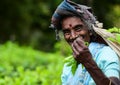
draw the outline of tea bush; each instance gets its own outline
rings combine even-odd
[[[32,49],[31,47],[18,46],[17,44],[10,42],[8,42],[3,45],[0,45],[0,85],[61,85],[60,76],[62,69],[63,63],[63,59],[64,59],[63,55],[57,52],[53,53],[47,53]]]

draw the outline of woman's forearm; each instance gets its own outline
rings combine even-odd
[[[116,78],[112,77],[114,78],[107,78],[102,71],[97,65],[95,61],[94,60],[90,58],[90,59],[87,60],[82,63],[90,74],[94,81],[95,81],[96,85],[120,85],[120,80]]]
[[[109,85],[110,81],[104,74],[101,70],[97,65],[93,59],[89,59],[89,60],[83,63],[83,64],[87,70],[90,74],[94,81],[95,81],[96,85]]]

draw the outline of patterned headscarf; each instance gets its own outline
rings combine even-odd
[[[56,37],[59,37],[58,32],[59,29],[60,31],[61,27],[61,21],[64,17],[71,16],[76,16],[80,17],[80,19],[84,21],[84,23],[89,27],[87,28],[91,31],[93,31],[92,27],[90,26],[93,24],[95,24],[96,20],[96,19],[92,13],[92,12],[91,8],[84,5],[81,5],[76,3],[69,0],[64,0],[57,8],[54,13],[51,20],[51,26],[50,27],[55,29],[56,35]]]

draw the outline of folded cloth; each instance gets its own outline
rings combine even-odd
[[[62,2],[61,3],[57,8],[54,13],[51,20],[51,27],[54,28],[59,29],[60,31],[61,27],[61,23],[60,25],[61,22],[60,22],[64,17],[69,16],[78,16],[79,17],[85,22],[94,24],[96,20],[96,19],[92,13],[92,11],[91,7],[86,7],[88,6],[78,4],[69,0],[65,0]],[[90,29],[91,31],[91,28]]]

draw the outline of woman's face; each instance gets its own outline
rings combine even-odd
[[[88,30],[86,25],[82,22],[80,18],[76,17],[68,17],[64,19],[63,18],[62,24],[62,28],[65,40],[71,45],[73,42],[77,37],[81,37],[82,40],[86,42],[89,42],[90,40],[90,34]]]

